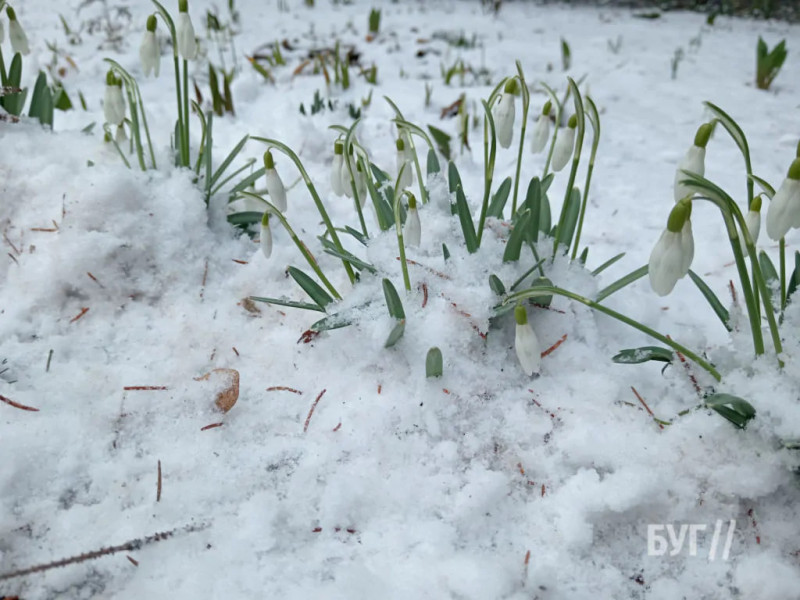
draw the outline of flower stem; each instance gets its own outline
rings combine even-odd
[[[656,331],[637,321],[576,293],[554,286],[538,286],[509,295],[505,298],[502,304],[506,304],[519,301],[528,298],[547,295],[559,295],[574,300],[624,323],[656,339],[692,360],[718,381],[721,381],[721,374],[707,361],[692,351],[682,345],[675,342],[670,338]]]
[[[520,84],[522,99],[522,120],[519,147],[516,168],[512,201],[511,218],[513,218],[516,212],[521,168],[522,157],[524,148],[526,127],[528,119],[530,100],[530,94],[525,79],[523,70],[520,61],[517,59],[516,64]]]

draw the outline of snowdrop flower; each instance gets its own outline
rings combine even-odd
[[[118,78],[114,75],[113,70],[109,70],[107,74],[104,98],[104,114],[106,122],[117,126],[121,125],[125,118],[125,103],[122,91],[122,80]]]
[[[760,194],[752,202],[747,213],[744,217],[745,223],[749,234],[755,246],[759,237],[761,225],[761,215],[762,199]],[[746,257],[747,255],[747,248],[744,239],[742,239],[742,251]]]
[[[337,140],[334,145],[334,155],[332,165],[331,176],[330,180],[332,191],[338,196],[342,196],[344,193],[343,170],[343,162],[344,145],[341,141]]]
[[[402,176],[399,182],[397,192],[411,186],[413,182],[413,178],[410,161],[409,161],[405,143],[402,137],[401,137],[396,140],[397,158],[396,162],[398,174],[399,174],[402,168]]]
[[[777,241],[784,237],[791,227],[800,227],[800,158],[796,158],[789,169],[787,176],[772,199],[767,212],[766,227],[768,236],[773,240]]]
[[[493,107],[492,112],[498,142],[504,148],[510,147],[513,135],[513,128],[515,116],[515,104],[514,97],[519,93],[517,81],[516,77],[511,77],[505,84],[504,89],[497,104]]]
[[[421,224],[415,196],[408,192],[409,199],[405,225],[403,231],[404,240],[407,245],[416,247],[420,245],[421,237]]]
[[[541,359],[541,351],[538,339],[532,327],[528,322],[527,313],[524,306],[517,305],[514,312],[516,324],[515,343],[515,348],[518,359],[525,374],[529,376],[540,371]]]
[[[268,193],[270,197],[270,202],[282,213],[287,210],[287,206],[286,193],[284,185],[274,166],[274,160],[269,150],[265,152],[263,159],[266,172],[266,185]]]
[[[683,159],[679,162],[674,179],[674,193],[675,203],[686,197],[694,194],[685,184],[681,183],[687,177],[682,171],[690,172],[704,177],[704,162],[706,151],[706,146],[713,131],[713,124],[707,123],[700,126],[697,131],[693,145],[691,145]]]
[[[30,53],[29,45],[27,37],[23,29],[17,20],[14,9],[9,5],[6,10],[9,20],[9,37],[13,52],[25,55]]]
[[[549,116],[551,111],[552,105],[551,101],[548,100],[545,104],[535,126],[532,139],[532,151],[534,154],[542,152],[546,146],[549,139],[550,131],[550,120]]]
[[[560,131],[554,146],[551,166],[553,171],[557,172],[563,169],[568,163],[573,153],[577,120],[576,115],[572,115],[569,120],[567,128]]]
[[[269,212],[264,212],[261,222],[260,245],[261,250],[265,258],[270,258],[272,252],[273,242],[272,233],[269,224]]]
[[[147,78],[152,71],[157,78],[160,70],[160,48],[155,34],[157,22],[156,15],[150,15],[147,19],[145,32],[140,47],[139,54],[144,74]]]
[[[179,13],[176,26],[177,43],[180,56],[185,60],[191,60],[195,58],[197,53],[197,48],[194,30],[191,19],[188,13],[188,0],[179,0]]]
[[[685,198],[676,205],[671,211],[666,228],[651,252],[649,263],[649,277],[652,289],[660,296],[666,296],[671,292],[678,280],[686,275],[693,257],[694,245],[689,218],[691,211],[691,199]]]

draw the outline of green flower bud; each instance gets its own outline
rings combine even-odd
[[[271,151],[267,150],[264,154],[263,159],[264,165],[266,170],[274,169],[274,160]]]
[[[574,129],[576,128],[577,124],[577,116],[573,114],[569,119],[568,122],[568,127]]]
[[[417,202],[415,196],[411,193],[409,192],[407,193],[408,197],[408,203],[409,209],[414,210],[416,210],[417,206]]]
[[[794,180],[800,180],[800,157],[797,157],[792,163],[788,171],[787,178]]]
[[[120,86],[121,88],[122,83],[121,79],[117,78],[114,73],[115,72],[111,69],[107,72],[106,81],[107,86]]]
[[[691,215],[691,199],[687,197],[682,200],[675,205],[670,214],[668,219],[667,228],[670,232],[677,233],[681,231],[685,223]]]
[[[334,154],[337,155],[343,155],[344,151],[344,145],[342,141],[337,140],[334,145]]]
[[[398,138],[396,142],[396,148],[398,152],[403,152],[405,149],[405,144],[402,138]]]
[[[504,88],[504,93],[515,95],[519,95],[519,86],[516,77],[510,77],[506,82]]]
[[[516,305],[514,312],[515,320],[518,325],[525,325],[528,323],[527,312],[524,306],[520,305]]]
[[[762,207],[762,196],[758,194],[753,200],[750,205],[749,210],[755,212],[760,212]]]
[[[14,10],[11,6],[7,6],[6,11],[8,18],[12,21],[16,20],[16,15]]]
[[[694,141],[694,145],[698,147],[705,148],[707,144],[714,129],[714,123],[705,123],[698,128]]]
[[[549,99],[544,105],[542,110],[542,114],[545,116],[549,116],[552,109],[552,103]]]
[[[269,212],[264,212],[263,216],[262,217],[261,223],[263,227],[269,227],[269,221],[270,217]]]
[[[155,15],[153,14],[148,17],[146,23],[146,30],[150,32],[155,32],[157,25],[157,19]]]
[[[188,12],[188,0],[179,0],[178,4],[179,6],[179,12],[183,12],[184,13]]]

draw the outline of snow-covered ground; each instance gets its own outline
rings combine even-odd
[[[800,309],[790,303],[783,326],[786,367],[778,371],[773,353],[755,360],[742,307],[729,307],[741,327],[730,336],[687,277],[665,299],[654,295],[645,277],[607,300],[606,304],[708,356],[724,374],[716,389],[748,399],[758,414],[743,432],[710,410],[684,411],[700,404],[690,373],[704,386],[716,383],[696,366],[618,365],[610,360],[619,349],[653,344],[645,335],[562,297],[528,314],[544,350],[567,338],[543,359],[540,377],[525,377],[515,356],[513,318],[488,331],[494,296],[487,278],[496,273],[507,287],[533,262],[502,264],[506,228],[491,219],[479,253],[468,254],[443,182],[431,181],[431,203],[421,208],[422,244],[408,250],[412,291],[404,295],[395,231],[380,233],[370,208],[365,215],[372,239],[367,249],[345,235],[346,246],[379,269],[351,287],[339,260],[322,252],[320,217],[302,180],[289,190],[287,218],[344,298],[343,306],[362,306],[356,324],[297,342],[320,314],[245,301],[251,295],[309,300],[284,271],[289,264],[311,272],[297,248],[273,218],[274,252],[268,261],[257,244],[226,223],[227,192],[213,196],[209,210],[192,172],[169,166],[176,107],[170,49],[164,47],[159,79],[142,77],[138,48],[152,4],[30,0],[15,7],[33,49],[24,61],[23,84],[32,88],[36,72],[51,61],[50,41],[63,52],[56,60],[77,110],[56,113],[54,132],[31,120],[0,123],[0,222],[3,232],[0,297],[0,395],[37,413],[0,402],[0,597],[43,598],[546,599],[800,598],[800,453],[785,446],[800,437]],[[556,284],[588,295],[645,263],[672,207],[674,169],[705,119],[704,99],[723,107],[748,134],[755,173],[778,186],[800,140],[800,62],[795,53],[800,26],[718,17],[712,27],[697,13],[668,13],[651,21],[617,9],[507,3],[496,16],[484,13],[477,1],[315,3],[236,0],[235,49],[239,70],[231,86],[236,114],[213,120],[215,163],[246,134],[282,140],[298,153],[337,226],[359,227],[352,201],[333,195],[328,181],[336,124],[351,125],[347,106],[373,94],[357,133],[375,163],[395,174],[394,113],[382,97],[389,96],[411,122],[456,134],[456,120],[439,116],[463,92],[472,113],[520,59],[529,83],[544,81],[563,95],[568,75],[583,82],[601,112],[602,131],[582,245],[588,245],[590,270],[621,251],[628,254],[598,278],[560,258],[548,270]],[[102,135],[106,56],[138,77],[160,170],[128,170]],[[710,204],[694,203],[695,269],[729,306],[728,282],[737,275],[719,214]],[[364,67],[377,66],[376,87],[351,68],[352,87],[345,91],[308,69],[292,75],[309,49],[354,44]],[[744,161],[720,127],[708,147],[706,175],[741,200],[745,193]],[[92,560],[4,581],[3,574],[175,529],[174,537]],[[454,148],[469,203],[477,217],[483,192],[482,126],[470,131],[471,153]],[[755,46],[759,34],[772,46],[786,37],[790,56],[769,92],[754,88]],[[648,527],[661,536],[690,524],[705,526],[692,553],[688,539],[673,555],[648,553]],[[393,325],[383,303],[382,277],[400,289],[407,318],[405,334],[396,347],[382,347]],[[291,48],[269,84],[244,59],[266,44],[287,39]],[[230,21],[227,4],[193,0],[189,8],[205,53],[219,66],[217,44],[206,37],[205,10],[217,7],[221,21]],[[223,416],[213,402],[227,380],[213,369],[236,369],[240,378],[238,403]],[[515,172],[516,144],[499,151],[494,185]],[[432,345],[443,350],[444,376],[425,378],[425,355]],[[476,72],[445,84],[440,71],[461,59]],[[545,164],[525,148],[521,189]],[[277,167],[288,187],[300,177],[287,157],[275,151]],[[380,34],[365,41],[369,8],[382,9]],[[205,57],[191,66],[198,88],[209,99]],[[558,174],[549,193],[557,216],[567,171]],[[533,86],[529,132],[546,96]],[[310,115],[316,89],[336,106]],[[260,158],[266,146],[250,140],[239,158]],[[560,38],[571,46],[572,66],[562,72]],[[673,423],[661,428],[638,403],[633,386],[659,419]],[[759,245],[777,259],[777,246],[762,233]],[[108,43],[109,25],[119,25],[120,43]],[[786,242],[793,257],[800,235],[793,229]],[[473,42],[463,47],[447,43],[443,34]],[[193,116],[193,158],[201,130]],[[59,13],[74,33],[70,44]],[[682,51],[674,79],[670,63]]]

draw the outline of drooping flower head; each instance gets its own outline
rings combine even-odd
[[[188,13],[188,0],[179,0],[179,12],[176,27],[176,31],[178,50],[181,57],[185,60],[192,60],[196,57],[197,49],[195,34],[191,19]]]
[[[761,217],[762,199],[761,195],[757,195],[753,200],[744,218],[748,233],[754,245],[757,243],[759,237],[761,225]],[[742,249],[744,254],[747,255],[747,250],[745,242],[743,238],[742,243]]]
[[[800,228],[800,158],[796,158],[791,165],[786,177],[772,199],[767,212],[766,225],[767,234],[773,240],[778,241],[786,235],[790,228]]]
[[[269,222],[269,212],[264,212],[261,222],[260,241],[260,248],[265,258],[270,258],[272,252],[273,240]]]
[[[513,128],[515,116],[515,101],[514,97],[520,93],[519,89],[519,85],[516,77],[511,77],[505,83],[503,92],[500,96],[499,100],[492,110],[492,116],[495,123],[495,129],[498,142],[503,148],[507,148],[511,145],[513,134]]]
[[[411,193],[407,191],[408,199],[408,208],[403,233],[404,241],[406,245],[415,247],[420,245],[421,239],[421,224],[415,196]]]
[[[683,158],[679,163],[674,178],[674,198],[676,203],[682,199],[694,193],[681,181],[686,180],[686,176],[682,171],[690,172],[700,176],[704,176],[704,163],[706,151],[706,147],[714,128],[713,123],[705,123],[699,127],[696,133],[694,141]]]
[[[158,77],[160,69],[160,50],[156,35],[157,20],[155,15],[150,15],[147,19],[145,32],[139,50],[139,55],[145,77],[153,72],[154,76]]]
[[[19,53],[23,55],[28,55],[30,51],[28,40],[25,32],[16,17],[15,11],[11,6],[7,6],[6,11],[9,21],[9,37],[11,44],[13,53]]]
[[[563,169],[568,163],[573,154],[577,122],[577,115],[572,115],[569,120],[567,127],[560,130],[554,146],[551,165],[553,171],[557,172]]]
[[[652,251],[650,256],[648,272],[651,286],[658,295],[665,296],[671,292],[678,280],[687,274],[693,258],[694,248],[690,219],[691,209],[691,199],[687,197],[674,206],[670,214],[666,227]]]
[[[125,103],[122,91],[122,80],[115,75],[113,70],[109,70],[106,77],[106,83],[104,97],[104,116],[107,123],[118,126],[124,121],[126,112],[125,109]]]
[[[397,152],[396,161],[398,176],[402,169],[402,176],[399,181],[398,192],[413,185],[413,176],[407,150],[406,144],[402,136],[396,140],[396,148]]]
[[[552,104],[549,99],[545,104],[540,115],[539,116],[532,137],[532,151],[534,154],[542,152],[546,146],[550,135],[550,113],[552,109]]]
[[[525,307],[521,305],[517,305],[514,312],[516,324],[515,333],[515,349],[517,357],[524,373],[529,376],[540,371],[541,361],[541,349],[537,336],[528,321],[527,313]]]
[[[287,210],[287,203],[285,187],[275,168],[274,160],[272,156],[271,151],[267,150],[264,154],[263,159],[265,170],[267,192],[269,194],[271,203],[282,213]]]
[[[342,196],[344,192],[343,174],[342,172],[343,164],[344,144],[341,140],[337,140],[334,144],[334,153],[331,170],[331,175],[330,179],[332,191],[338,196]]]

